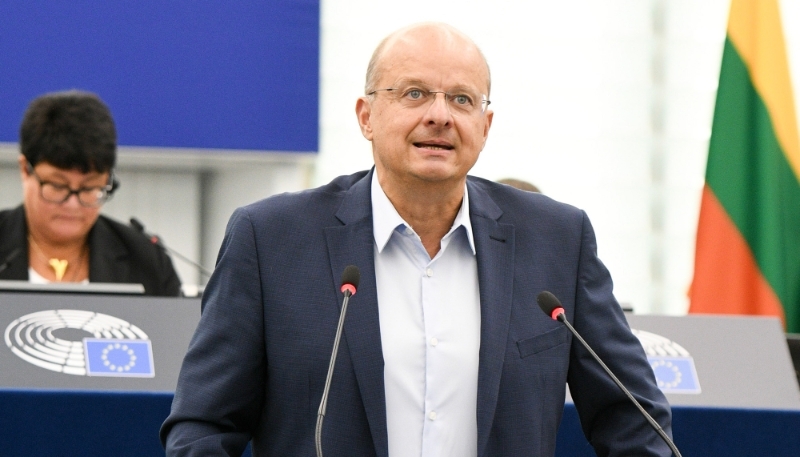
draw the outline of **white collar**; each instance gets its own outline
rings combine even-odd
[[[373,218],[373,233],[379,254],[384,249],[395,229],[402,226],[411,228],[410,224],[403,220],[380,186],[377,175],[378,170],[374,169],[371,185],[371,199]],[[465,182],[462,203],[451,228],[445,236],[446,237],[456,230],[460,226],[464,226],[465,230],[472,252],[476,253],[471,223],[469,215],[469,200],[466,183]]]

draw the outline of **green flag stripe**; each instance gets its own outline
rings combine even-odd
[[[788,331],[800,332],[800,182],[790,166],[778,142],[766,107],[754,87],[744,62],[730,41],[726,39],[716,103],[706,176],[707,182],[749,245],[762,272],[780,300],[785,311]]]

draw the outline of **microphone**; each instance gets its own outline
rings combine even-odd
[[[537,297],[537,302],[544,313],[553,319],[562,322],[569,330],[580,342],[636,407],[669,447],[676,457],[682,457],[676,446],[662,428],[633,396],[630,392],[613,373],[567,320],[564,309],[556,296],[548,291],[543,291]]]
[[[13,250],[10,253],[4,260],[0,265],[0,272],[2,272],[8,268],[13,260],[19,255],[22,250],[23,249],[18,247]]]
[[[134,217],[130,217],[130,222],[131,226],[148,238],[150,242],[198,269],[202,273],[209,277],[211,276],[212,272],[201,265],[176,251],[166,246],[157,235],[147,233],[142,223]]]
[[[327,401],[332,377],[335,365],[341,335],[345,318],[348,303],[351,296],[355,294],[360,280],[360,271],[355,265],[348,265],[343,271],[340,289],[344,296],[336,333],[325,384],[317,418],[315,433],[316,453],[317,457],[322,457],[322,451],[321,438],[322,426],[327,406]]]

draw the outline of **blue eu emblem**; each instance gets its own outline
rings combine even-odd
[[[639,330],[631,330],[641,342],[654,373],[659,388],[665,393],[696,394],[702,393],[693,359],[687,350],[677,343],[659,335]]]
[[[151,341],[147,340],[92,339],[92,338],[83,339],[85,350],[87,376],[143,377],[155,377],[153,362]]]
[[[649,356],[648,360],[654,372],[658,386],[664,393],[700,393],[700,390],[692,357],[671,357]]]

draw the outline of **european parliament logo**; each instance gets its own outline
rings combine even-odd
[[[655,375],[658,386],[664,393],[693,394],[699,394],[701,390],[694,362],[689,352],[677,343],[659,335],[639,330],[632,329],[633,334],[640,340]]]
[[[151,341],[147,340],[131,340],[95,339],[85,338],[83,341],[85,349],[86,367],[87,376],[145,377],[154,377],[154,372]]]
[[[144,331],[127,321],[105,314],[81,310],[58,309],[36,312],[22,316],[9,324],[4,333],[5,343],[15,355],[31,364],[47,370],[73,375],[86,376],[155,377],[151,340]]]

